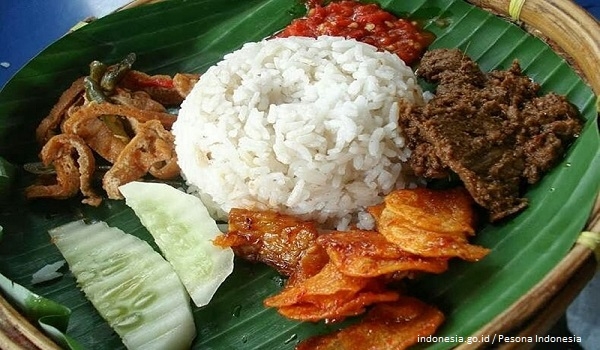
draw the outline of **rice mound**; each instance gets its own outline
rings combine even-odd
[[[206,71],[182,104],[178,118],[173,127],[178,161],[191,192],[196,194],[215,211],[217,218],[225,220],[230,208],[269,209],[321,222],[342,221],[363,208],[380,202],[383,196],[395,188],[404,187],[408,184],[402,173],[402,166],[410,154],[397,123],[399,110],[397,100],[403,98],[414,103],[423,103],[422,92],[411,69],[394,54],[378,51],[373,46],[344,38],[323,36],[318,38],[291,37],[266,40],[246,44]]]

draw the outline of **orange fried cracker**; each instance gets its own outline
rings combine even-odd
[[[417,343],[419,337],[426,337],[434,333],[444,320],[444,314],[434,307],[426,304],[420,300],[410,297],[403,296],[394,302],[376,304],[360,322],[333,333],[325,335],[312,337],[298,344],[296,350],[361,350],[365,349],[376,350],[398,350],[405,349]]]
[[[301,303],[278,308],[278,312],[282,315],[288,318],[301,321],[315,322],[325,320],[329,323],[340,322],[348,317],[359,315],[365,312],[367,306],[379,303],[396,301],[399,295],[396,291],[389,291],[371,292],[361,292],[349,299],[345,300],[334,295],[321,298],[320,303]]]
[[[334,295],[338,297],[350,298],[368,285],[369,279],[361,277],[353,277],[342,274],[333,263],[327,263],[317,274],[298,283],[287,284],[280,293],[270,297],[265,300],[265,305],[271,307],[277,307],[293,305],[308,300],[315,296],[329,296]]]
[[[398,296],[398,292],[385,290],[383,281],[369,278],[353,277],[342,274],[332,263],[327,263],[320,272],[313,276],[304,280],[288,283],[280,293],[265,299],[264,304],[269,307],[277,307],[279,313],[289,318],[305,321],[317,321],[325,319],[338,321],[350,316],[354,316],[364,312],[365,307],[374,303],[396,300]]]
[[[309,278],[314,276],[320,272],[330,260],[330,259],[326,251],[319,245],[315,243],[306,250],[302,255],[292,274],[290,276],[287,283],[290,285],[302,282]]]
[[[391,242],[378,232],[370,231],[350,231],[348,232],[337,232],[320,235],[317,241],[327,252],[331,260],[341,272],[349,276],[364,277],[375,277],[399,272],[420,271],[434,273],[444,272],[448,268],[447,258],[430,258],[414,255],[402,249],[397,245]]]
[[[385,238],[407,251],[420,256],[434,258],[450,258],[457,257],[469,261],[477,261],[483,258],[489,253],[489,249],[479,246],[470,244],[465,236],[460,236],[452,234],[422,230],[406,224],[403,220],[392,213],[384,211],[377,224],[378,229]]]
[[[468,196],[462,189],[438,190],[420,188],[414,189],[397,190],[386,196],[383,207],[377,206],[367,209],[375,217],[377,229],[386,239],[397,245],[402,249],[414,254],[430,258],[448,258],[457,257],[469,261],[477,261],[489,254],[489,249],[470,244],[467,237],[473,234],[474,209]]]
[[[38,184],[32,185],[26,188],[25,193],[27,198],[56,198],[61,199],[73,197],[80,189],[85,198],[81,202],[95,206],[101,204],[101,198],[95,192],[92,187],[91,182],[92,175],[95,169],[95,162],[93,154],[91,150],[80,137],[76,135],[62,134],[51,137],[42,149],[40,156],[44,164],[48,166],[52,164],[56,171],[56,177],[54,183],[50,184]]]
[[[385,210],[391,211],[395,214],[403,218],[413,226],[424,230],[438,232],[455,233],[459,235],[469,234],[470,235],[474,234],[475,213],[473,208],[474,202],[468,192],[462,186],[444,190],[437,190],[425,188],[404,189],[393,191],[384,198]]]

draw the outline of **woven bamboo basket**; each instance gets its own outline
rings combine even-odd
[[[581,238],[563,259],[549,274],[505,311],[475,333],[474,336],[493,334],[514,334],[518,336],[533,336],[546,333],[564,313],[567,307],[593,276],[597,269],[600,246],[598,233],[600,232],[600,198],[597,193],[596,201],[584,231],[588,237],[594,237],[592,243]],[[591,87],[596,96],[600,96],[600,71],[597,66],[600,61],[600,23],[582,8],[570,0],[468,0],[473,4],[497,14],[521,25],[532,34],[542,38],[569,62],[573,67]],[[512,343],[498,347],[506,349],[534,347],[535,343]],[[475,349],[483,347],[483,344],[462,344],[458,349]]]
[[[584,230],[587,239],[580,239],[558,265],[542,280],[501,314],[472,335],[483,336],[490,334],[509,334],[517,336],[533,336],[546,333],[564,313],[568,306],[593,276],[597,269],[596,257],[600,257],[600,196],[597,200]],[[467,0],[471,3],[517,24],[548,43],[559,54],[563,56],[590,86],[596,95],[600,97],[600,70],[598,66],[600,59],[600,23],[582,8],[569,0]],[[0,295],[0,348],[5,350],[22,349],[60,349],[57,345],[34,326]],[[496,348],[505,349],[534,347],[534,343],[515,343],[502,345]],[[120,9],[145,5],[163,0],[136,0]],[[479,349],[486,344],[468,344],[464,343],[456,349]]]

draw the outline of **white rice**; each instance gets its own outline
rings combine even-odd
[[[397,124],[399,98],[422,104],[422,92],[412,71],[394,54],[378,51],[372,46],[343,38],[322,36],[316,39],[296,37],[272,39],[244,45],[204,73],[182,105],[178,118],[173,127],[179,164],[192,192],[196,193],[224,220],[230,208],[269,209],[323,222],[333,219],[347,224],[349,216],[363,208],[380,202],[383,196],[392,190],[407,185],[401,173],[403,164],[410,154]]]

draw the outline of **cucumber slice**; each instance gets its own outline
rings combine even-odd
[[[189,298],[181,282],[171,266],[148,243],[117,228],[109,227],[105,222],[99,222],[88,225],[81,221],[75,221],[49,231],[52,240],[66,260],[79,286],[100,314],[121,338],[127,349],[188,349],[196,334]]]
[[[127,206],[131,207],[154,238],[156,243],[179,276],[195,304],[200,307],[209,303],[218,288],[233,270],[234,256],[232,249],[217,247],[211,241],[221,233],[214,219],[212,219],[207,209],[199,198],[162,183],[131,182],[119,187],[120,192],[125,198]]]

